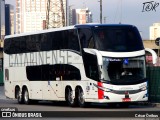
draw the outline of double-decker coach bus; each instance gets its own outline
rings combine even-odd
[[[6,97],[17,99],[18,103],[23,103],[28,104],[36,100],[66,101],[71,106],[80,105],[78,106],[83,107],[88,103],[126,103],[142,101],[147,101],[148,99],[145,57],[145,50],[139,32],[135,26],[131,25],[116,24],[112,25],[104,24],[85,24],[83,25],[78,25],[67,27],[44,30],[39,32],[20,34],[8,36],[5,37],[4,46],[4,73],[5,93]],[[156,58],[154,52],[152,51],[154,60]]]

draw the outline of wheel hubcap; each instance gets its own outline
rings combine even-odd
[[[79,95],[79,99],[80,103],[82,103],[83,105],[84,101],[84,95],[82,91],[80,91]]]
[[[69,89],[68,95],[68,99],[70,103],[73,103],[73,92],[70,90]]]
[[[21,101],[21,92],[19,90],[17,96],[18,101]]]

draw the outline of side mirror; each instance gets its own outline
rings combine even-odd
[[[152,56],[152,60],[153,64],[156,64],[157,62],[157,55],[155,51],[149,48],[145,48],[145,51],[149,52],[149,54],[150,52]]]

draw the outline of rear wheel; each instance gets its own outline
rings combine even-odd
[[[17,88],[16,93],[16,97],[19,104],[23,104],[24,102],[22,96],[22,94],[19,88],[18,90]]]
[[[71,88],[67,88],[66,93],[66,102],[67,102],[69,106],[74,107],[72,106],[76,106],[76,102],[74,97],[73,99],[73,92]]]
[[[31,99],[30,101],[29,97],[29,93],[27,89],[25,89],[23,93],[23,97],[25,105],[26,104],[30,104]]]
[[[78,105],[81,107],[85,107],[89,105],[89,103],[86,103],[85,100],[84,93],[81,87],[80,89],[79,87],[78,92]]]

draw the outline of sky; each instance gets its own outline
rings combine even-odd
[[[152,23],[159,22],[160,22],[160,0],[102,0],[103,4],[102,3],[103,13],[103,18],[106,17],[106,23],[109,24],[117,24],[115,23],[130,24],[135,25],[139,30],[141,34],[143,39],[149,39],[149,27],[154,24]],[[99,0],[69,0],[69,6],[70,6],[74,9],[84,8],[87,7],[92,12],[93,16],[93,22],[98,23],[100,18],[99,16],[100,12],[100,5]],[[6,3],[14,4],[15,0],[6,0]],[[146,8],[147,6],[150,8],[155,8],[148,11],[144,11],[146,10],[142,8]],[[149,2],[152,1],[153,1],[151,5],[151,3],[150,4],[145,2]],[[147,4],[142,4],[145,3]]]

